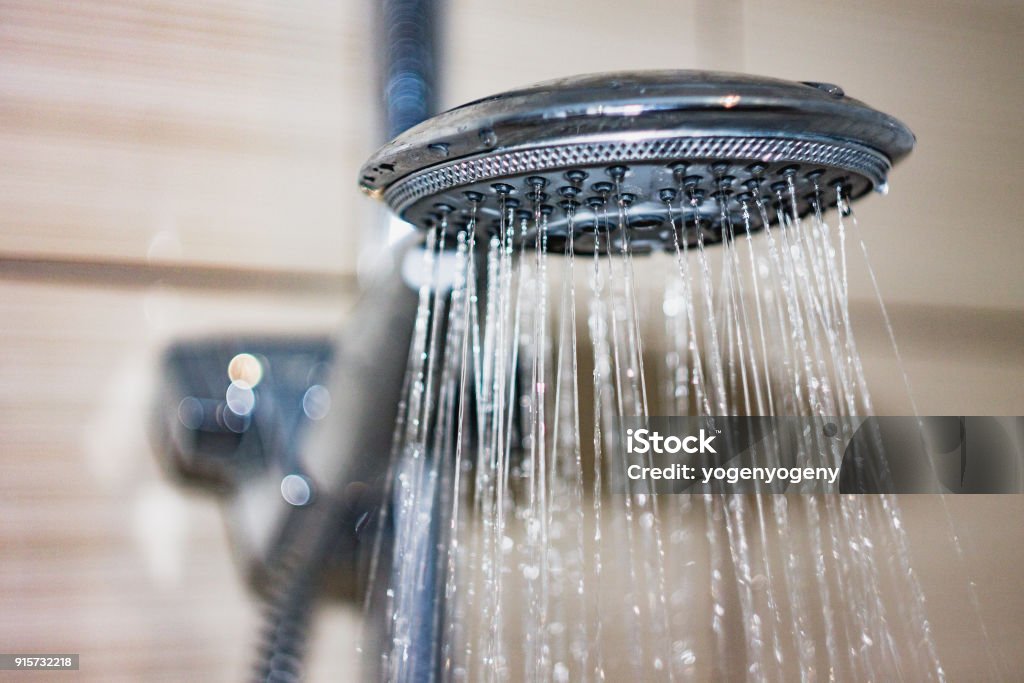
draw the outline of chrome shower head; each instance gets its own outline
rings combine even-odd
[[[910,152],[916,139],[907,127],[896,119],[847,96],[837,85],[802,83],[744,75],[696,71],[653,71],[589,75],[558,80],[485,98],[442,113],[406,131],[375,153],[361,169],[360,186],[369,194],[383,199],[399,216],[423,229],[443,222],[451,231],[464,229],[474,215],[477,230],[495,230],[501,217],[516,210],[525,218],[546,216],[548,248],[555,251],[565,244],[571,214],[576,250],[592,251],[603,214],[621,212],[620,219],[605,221],[608,231],[626,225],[634,252],[673,247],[672,229],[691,241],[698,224],[707,242],[721,241],[726,224],[736,231],[760,229],[777,219],[779,211],[749,211],[750,203],[781,204],[787,216],[835,206],[840,193],[848,201],[885,187],[890,167]],[[685,210],[670,210],[674,202]]]

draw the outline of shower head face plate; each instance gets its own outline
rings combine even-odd
[[[495,231],[502,217],[524,218],[534,231],[544,216],[549,250],[566,244],[571,214],[576,250],[595,249],[595,233],[607,230],[611,241],[624,238],[619,227],[624,225],[634,252],[673,248],[675,234],[693,242],[698,228],[707,243],[718,241],[729,232],[760,229],[783,213],[799,215],[836,205],[839,189],[845,201],[859,198],[873,189],[885,189],[889,169],[912,150],[915,136],[898,120],[847,96],[837,86],[701,71],[659,71],[592,75],[563,79],[478,100],[426,120],[381,148],[362,168],[360,185],[367,193],[381,198],[404,219],[424,229],[441,223],[453,232],[464,229],[473,217],[478,231]]]

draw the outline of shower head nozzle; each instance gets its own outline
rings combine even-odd
[[[721,240],[726,228],[758,230],[777,219],[780,211],[800,215],[861,197],[873,189],[885,189],[889,168],[910,152],[916,139],[907,127],[896,119],[845,95],[840,87],[823,83],[802,83],[744,75],[696,71],[655,71],[590,75],[558,80],[485,98],[442,113],[406,131],[375,153],[361,169],[360,186],[369,194],[382,198],[401,217],[422,228],[444,223],[451,231],[464,229],[473,216],[477,230],[493,230],[509,212],[546,217],[549,246],[564,243],[569,224],[574,225],[576,250],[593,250],[602,215],[618,212],[619,220],[603,222],[609,231],[625,225],[633,251],[673,247],[673,230],[700,231],[707,242]]]

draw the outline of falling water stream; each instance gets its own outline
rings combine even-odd
[[[435,280],[422,288],[392,457],[389,515],[394,537],[390,557],[373,559],[391,573],[377,583],[391,622],[379,667],[385,680],[517,681],[692,680],[806,681],[944,681],[896,497],[889,495],[775,495],[768,492],[655,495],[644,481],[623,481],[620,441],[625,415],[779,415],[840,419],[871,415],[873,408],[847,305],[852,213],[841,188],[815,188],[840,207],[832,214],[797,215],[795,189],[790,187],[745,200],[740,223],[720,206],[723,246],[708,248],[705,202],[717,202],[685,188],[662,197],[675,239],[670,255],[635,254],[620,188],[608,193],[602,203],[569,212],[568,230],[553,235],[537,201],[530,212],[502,204],[500,226],[489,234],[477,230],[475,213],[461,231],[443,221],[428,236],[422,258]],[[832,447],[808,429],[795,444],[797,464],[812,464]],[[567,255],[550,253],[552,240],[568,241]],[[762,453],[767,465],[778,462],[780,446]],[[767,226],[763,235],[750,235],[753,218]],[[591,234],[585,251],[572,241]]]

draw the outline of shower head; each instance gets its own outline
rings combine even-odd
[[[727,225],[733,231],[758,230],[781,215],[803,214],[860,197],[872,190],[885,191],[889,168],[911,151],[916,138],[900,121],[845,95],[840,87],[822,83],[802,83],[745,75],[697,71],[652,71],[589,75],[557,80],[481,99],[440,114],[404,132],[375,153],[360,171],[360,186],[369,194],[382,199],[401,217],[422,229],[441,224],[451,231],[464,229],[473,218],[477,229],[494,231],[508,211],[528,219],[545,216],[549,250],[564,248],[570,222],[574,227],[574,247],[583,252],[596,248],[594,233],[625,226],[633,252],[673,247],[673,231],[691,241],[698,226],[707,242],[721,241]],[[768,210],[750,210],[759,200]]]

